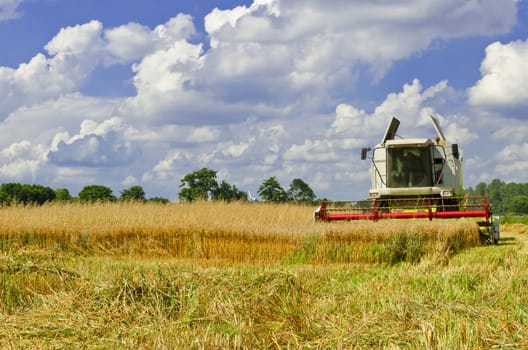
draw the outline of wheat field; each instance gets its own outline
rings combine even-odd
[[[312,207],[234,203],[202,203],[164,205],[128,203],[46,205],[41,207],[3,207],[0,212],[0,349],[278,349],[289,348],[318,349],[515,349],[528,347],[528,252],[528,230],[521,224],[504,226],[500,244],[492,246],[482,245],[475,222],[466,221],[410,221],[351,222],[328,224],[312,222]]]
[[[166,257],[260,263],[299,258],[306,262],[350,262],[359,261],[382,262],[396,262],[407,259],[417,261],[425,254],[449,254],[465,247],[480,245],[478,229],[475,223],[470,221],[445,222],[409,221],[356,222],[340,223],[312,223],[312,207],[293,205],[251,204],[243,203],[199,202],[197,203],[164,205],[136,203],[104,203],[88,205],[76,204],[60,204],[37,207],[8,207],[0,210],[0,237],[4,250],[31,247],[47,249],[52,248],[76,251],[80,254],[119,255],[150,257]]]

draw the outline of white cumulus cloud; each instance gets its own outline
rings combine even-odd
[[[497,42],[490,44],[486,49],[486,55],[481,65],[481,71],[482,77],[474,86],[469,89],[469,102],[481,108],[500,109],[504,109],[508,110],[521,108],[525,109],[528,105],[528,86],[526,82],[528,79],[528,41],[517,41],[504,44]]]
[[[524,169],[522,154],[506,148],[509,133],[523,151],[524,133],[518,119],[507,123],[494,123],[489,117],[483,127],[474,122],[482,115],[473,114],[444,79],[425,88],[418,78],[400,82],[403,88],[362,104],[357,96],[359,80],[381,83],[395,62],[419,55],[436,44],[478,35],[491,36],[508,32],[517,20],[515,2],[490,0],[474,1],[447,0],[443,1],[399,0],[390,2],[256,0],[250,5],[223,10],[215,9],[205,17],[205,36],[197,34],[191,15],[177,14],[152,28],[140,23],[128,23],[108,28],[99,20],[64,27],[33,57],[15,67],[0,67],[0,179],[33,178],[66,186],[89,181],[125,186],[140,182],[159,193],[177,193],[180,177],[203,166],[217,170],[231,182],[244,185],[254,192],[263,179],[273,175],[284,181],[301,176],[316,189],[343,196],[341,188],[353,189],[355,180],[367,193],[368,163],[359,161],[359,148],[378,143],[390,118],[396,115],[402,122],[400,133],[404,136],[432,137],[434,133],[428,119],[430,114],[437,115],[447,136],[474,148],[467,155],[468,162],[478,164],[479,148],[512,160],[519,169]],[[480,111],[486,107],[523,105],[527,91],[524,86],[526,42],[490,44],[481,67],[482,77],[468,92],[470,105]],[[128,69],[129,94],[115,98],[88,96],[85,87],[116,67]],[[15,15],[21,2],[0,0],[0,19]],[[498,170],[488,165],[485,176],[498,174]],[[490,138],[498,144],[477,143]],[[463,108],[454,112],[453,101]]]
[[[496,164],[495,173],[502,178],[507,178],[512,179],[509,181],[522,182],[526,182],[526,175],[528,172],[528,143],[515,144],[511,144],[503,148],[495,157]]]
[[[100,123],[95,122],[90,120],[86,120],[81,123],[79,133],[70,137],[67,133],[61,133],[56,136],[52,143],[54,147],[48,154],[48,159],[55,164],[65,166],[69,166],[76,165],[86,167],[95,167],[116,166],[125,164],[134,160],[138,153],[132,143],[125,139],[124,134],[125,126],[123,120],[117,117],[113,117]]]

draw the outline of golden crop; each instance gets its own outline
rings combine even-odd
[[[277,205],[253,203],[198,202],[183,204],[104,203],[86,205],[80,204],[51,204],[38,207],[7,207],[0,209],[0,243],[4,250],[31,247],[46,249],[51,248],[76,251],[81,254],[142,256],[147,257],[167,257],[244,262],[271,262],[284,259],[295,262],[348,262],[359,261],[378,262],[417,261],[426,253],[443,254],[481,243],[475,222],[464,221],[434,222],[409,220],[372,222],[312,223],[312,207],[292,205]]]
[[[409,220],[370,222],[312,223],[310,207],[253,203],[201,203],[164,205],[128,203],[46,205],[41,207],[3,207],[0,213],[0,348],[61,348],[208,349],[327,348],[346,349],[369,348],[444,349],[528,348],[526,284],[528,274],[526,226],[503,226],[501,244],[473,249],[463,249],[481,243],[476,223],[469,221],[427,221]]]

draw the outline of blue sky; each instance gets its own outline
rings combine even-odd
[[[429,114],[436,115],[449,139],[459,143],[464,157],[465,187],[495,178],[518,182],[528,182],[527,108],[528,104],[528,6],[524,0],[440,1],[401,0],[392,2],[264,0],[246,1],[0,0],[0,182],[16,181],[68,188],[75,195],[86,184],[105,184],[116,192],[136,184],[144,187],[148,195],[176,198],[180,181],[185,174],[205,166],[218,171],[218,177],[254,194],[264,179],[275,175],[285,188],[293,178],[303,178],[320,197],[340,199],[365,198],[369,187],[369,164],[358,160],[360,147],[376,145],[392,115],[401,119],[400,135],[434,137],[434,130],[427,120]]]

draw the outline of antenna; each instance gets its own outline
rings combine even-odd
[[[437,134],[440,138],[442,141],[446,141],[446,139],[442,131],[436,118],[431,115],[430,115],[432,122]]]

